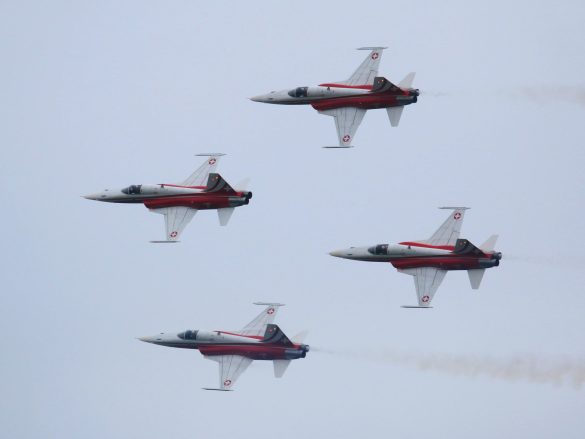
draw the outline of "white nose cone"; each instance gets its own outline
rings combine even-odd
[[[349,253],[348,255],[348,250],[334,250],[336,251],[331,251],[329,254],[332,256],[342,258],[346,258],[351,255]]]
[[[96,194],[91,194],[83,196],[83,198],[90,200],[99,200],[100,198],[100,193],[94,193]]]

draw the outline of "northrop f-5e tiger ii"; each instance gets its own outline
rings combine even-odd
[[[357,50],[370,50],[369,54],[359,67],[347,80],[331,82],[309,87],[298,87],[289,90],[275,91],[250,98],[252,101],[272,104],[293,105],[310,105],[321,114],[334,117],[339,141],[339,146],[329,148],[344,148],[351,147],[354,135],[362,121],[367,110],[386,108],[392,127],[398,126],[404,106],[418,102],[419,90],[411,87],[416,73],[410,73],[396,85],[385,78],[378,76],[378,68],[384,47],[362,47]]]
[[[166,231],[166,241],[150,241],[155,243],[168,242],[177,242],[182,232],[198,210],[217,210],[221,227],[227,225],[236,206],[248,205],[253,193],[242,189],[233,189],[215,170],[222,154],[197,154],[207,157],[204,163],[183,182],[172,184],[150,184],[132,185],[119,190],[111,190],[107,189],[101,192],[85,196],[85,198],[92,200],[116,203],[142,203],[152,212],[165,215]]]
[[[254,304],[266,306],[261,313],[241,330],[233,331],[219,331],[187,330],[180,333],[162,333],[152,336],[138,338],[142,341],[169,347],[198,350],[207,359],[215,361],[219,364],[219,388],[203,388],[208,390],[230,391],[241,374],[249,367],[253,360],[266,360],[273,361],[274,375],[278,378],[282,377],[292,360],[305,358],[310,346],[302,343],[302,339],[305,334],[301,333],[291,341],[277,325],[273,324],[278,308],[284,304],[257,302]]]
[[[449,270],[467,270],[472,289],[478,289],[486,269],[499,266],[503,253],[493,251],[498,235],[493,235],[483,244],[478,248],[466,239],[459,239],[460,231],[466,207],[441,207],[452,211],[444,222],[430,238],[423,240],[401,242],[395,245],[381,244],[364,247],[353,247],[344,250],[332,251],[330,255],[346,259],[373,262],[389,262],[402,273],[413,276],[418,300],[418,306],[403,306],[407,308],[428,308],[437,290]]]

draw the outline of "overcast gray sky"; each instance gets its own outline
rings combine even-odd
[[[0,1],[0,120],[3,245],[1,294],[0,429],[6,438],[132,438],[335,437],[582,438],[585,427],[585,385],[530,381],[529,377],[470,375],[444,363],[451,361],[482,372],[487,360],[496,358],[503,367],[517,359],[572,371],[575,382],[584,382],[584,227],[585,3],[579,2],[371,2],[29,1]],[[446,217],[437,205],[471,205],[461,235],[479,244],[492,233],[500,233],[501,267],[487,271],[480,291],[471,290],[465,272],[448,274],[430,311],[405,310],[399,305],[415,303],[413,280],[389,266],[346,261],[327,256],[334,248],[427,238]],[[350,150],[325,150],[319,147],[337,142],[333,120],[305,107],[281,107],[253,103],[246,98],[273,90],[345,79],[366,55],[353,49],[366,45],[387,45],[379,73],[398,82],[408,71],[417,71],[415,85],[424,92],[418,103],[406,108],[399,128],[391,128],[384,110],[368,112]],[[255,362],[230,394],[200,391],[217,383],[217,365],[194,352],[143,344],[133,337],[190,328],[238,329],[258,313],[254,300],[284,301],[278,322],[289,336],[308,328],[308,343],[318,350],[293,363],[282,380],[273,379],[271,363]],[[199,212],[177,246],[154,246],[147,241],[164,237],[163,218],[139,206],[110,205],[83,200],[79,195],[135,183],[179,182],[201,163],[195,152],[225,151],[220,171],[230,183],[251,176],[252,204],[237,209],[228,228],[219,228],[215,212]],[[430,358],[427,371],[395,359],[397,351]]]

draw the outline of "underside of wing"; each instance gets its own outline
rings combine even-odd
[[[385,47],[363,47],[358,50],[371,50],[369,54],[347,81],[342,81],[342,83],[349,85],[369,85],[373,84],[375,78],[378,74],[379,64]]]
[[[185,227],[186,227],[198,210],[180,206],[172,207],[156,209],[151,209],[152,212],[165,215],[166,236],[166,240],[170,242],[177,241]]]
[[[273,323],[274,321],[279,307],[284,305],[279,303],[265,303],[259,302],[255,304],[262,305],[266,305],[266,308],[239,332],[240,334],[250,336],[263,336],[265,333],[266,325]]]
[[[231,390],[239,377],[249,366],[253,360],[249,358],[237,355],[226,355],[222,356],[206,356],[206,358],[219,363],[219,388],[216,390]]]
[[[205,162],[186,179],[178,184],[185,186],[191,186],[204,187],[206,184],[210,173],[214,173],[216,169],[220,159],[220,157],[225,154],[217,153],[215,154],[197,154],[199,155],[207,157]]]
[[[467,207],[443,207],[440,209],[452,209],[452,211],[444,222],[429,239],[421,241],[428,244],[437,246],[446,245],[454,246],[460,235],[460,232],[464,217]]]
[[[339,141],[339,147],[350,147],[355,133],[360,125],[367,110],[354,107],[345,107],[341,108],[321,111],[320,113],[334,117]]]
[[[399,270],[400,272],[411,275],[413,276],[418,300],[418,307],[429,307],[438,288],[441,284],[447,272],[446,270],[442,270],[430,267],[425,267],[421,268],[416,268]]]

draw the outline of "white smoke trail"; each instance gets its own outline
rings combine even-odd
[[[423,354],[410,352],[404,352],[387,349],[379,351],[361,351],[316,349],[312,347],[313,351],[339,356],[400,365],[426,371],[434,371],[472,378],[483,376],[491,378],[509,381],[524,381],[532,383],[545,383],[557,385],[569,385],[576,389],[580,389],[585,382],[585,358],[579,359],[564,357],[549,357],[526,354],[504,357],[461,355],[438,353]]]

